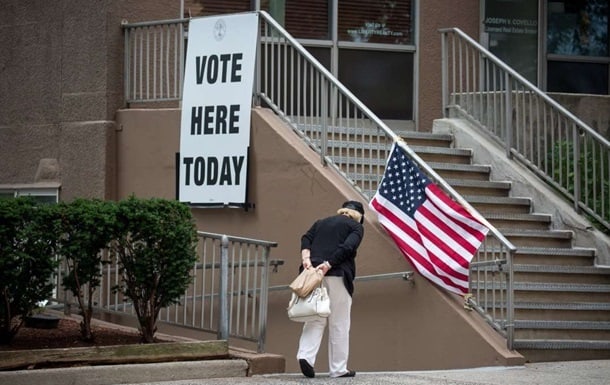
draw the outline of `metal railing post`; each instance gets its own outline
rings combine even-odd
[[[442,94],[442,116],[447,119],[448,115],[448,57],[447,34],[442,32],[441,37],[441,74],[442,84],[441,88]]]
[[[228,263],[228,247],[229,241],[227,236],[223,234],[221,242],[221,254],[220,277],[219,304],[218,335],[217,339],[224,340],[228,340],[229,336],[229,327],[228,304],[228,276],[229,272]]]
[[[321,95],[321,106],[320,110],[321,120],[321,156],[322,164],[325,165],[326,163],[326,157],[328,154],[328,84],[325,78],[322,78],[320,87]]]
[[[257,351],[260,353],[265,351],[267,317],[268,302],[269,282],[268,274],[269,262],[269,254],[270,256],[269,246],[265,246],[263,249],[263,267],[261,271],[261,284],[259,299],[259,323]]]
[[[510,74],[506,71],[505,76],[506,99],[505,108],[505,147],[507,157],[512,158],[511,151],[513,136],[512,111],[513,107],[512,94],[512,89],[511,78]]]
[[[581,175],[580,158],[581,145],[580,140],[579,130],[577,126],[573,124],[570,126],[572,127],[573,157],[572,161],[574,180],[573,204],[574,210],[578,213],[580,213],[579,203],[581,200],[581,183],[583,175]]]
[[[124,81],[123,79],[124,89],[124,105],[127,105],[126,101],[131,99],[130,90],[131,79],[130,76],[130,68],[131,64],[130,57],[130,52],[131,48],[129,43],[130,39],[130,30],[126,28],[124,36],[124,64],[123,75]]]
[[[508,269],[507,276],[508,274],[506,293],[506,299],[507,303],[506,310],[506,329],[507,347],[509,350],[513,350],[514,344],[514,279],[513,281],[514,273],[514,269],[513,265],[515,250],[507,250],[507,264]]]

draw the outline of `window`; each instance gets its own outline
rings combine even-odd
[[[193,11],[197,11],[198,6],[201,10],[192,16],[202,15],[207,16],[221,14],[225,14],[251,11],[251,4],[250,0],[207,0],[203,1],[199,0],[200,1],[190,1],[191,4],[185,4],[185,11],[188,16],[189,5],[194,7]]]
[[[329,0],[310,0],[306,1],[298,0],[263,0],[261,3],[261,9],[265,10],[287,30],[292,35],[296,38],[303,39],[316,39],[325,40],[330,39],[329,24]]]
[[[576,93],[584,93],[601,95],[605,95],[609,93],[608,84],[608,65],[596,63],[549,61],[547,67],[547,88],[549,92]]]
[[[488,47],[491,52],[514,69],[528,80],[535,84],[538,82],[538,5],[536,1],[526,0],[486,0],[485,6],[484,30],[488,35]]]
[[[44,183],[44,185],[0,185],[0,199],[10,199],[22,196],[29,196],[42,203],[56,204],[59,200],[59,189],[60,185],[57,183]]]
[[[549,1],[547,15],[547,91],[554,92],[609,94],[609,80],[608,76],[610,63],[609,30],[608,18],[609,14],[608,0],[563,0],[561,1]]]
[[[413,9],[411,0],[384,1],[356,0],[338,0],[338,30],[339,40],[360,43],[378,43],[404,45],[413,44]]]
[[[413,119],[413,72],[414,54],[406,52],[396,52],[372,51],[352,49],[341,49],[339,55],[339,79],[344,84],[366,105],[376,114],[383,119],[409,120]]]
[[[566,0],[562,1],[548,1],[548,23],[547,50],[549,54],[576,56],[608,56],[609,52],[608,39],[608,0]]]

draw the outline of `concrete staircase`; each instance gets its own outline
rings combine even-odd
[[[573,232],[568,230],[551,229],[551,215],[534,211],[535,205],[531,198],[511,196],[511,180],[494,181],[490,179],[491,166],[472,164],[472,150],[452,147],[452,136],[445,134],[406,132],[398,132],[415,152],[508,238],[518,249],[514,260],[515,296],[515,349],[525,356],[529,362],[595,359],[610,358],[610,269],[595,268],[593,263],[596,250],[592,248],[573,247]],[[385,164],[386,159],[377,159],[380,149],[388,147],[387,139],[377,137],[373,130],[358,137],[358,142],[349,142],[349,138],[362,132],[355,133],[344,130],[341,134],[342,141],[328,140],[333,160],[348,176],[360,185],[372,187],[364,193],[372,197],[379,181],[369,173],[369,166],[354,166],[356,157],[363,157],[377,169]]]

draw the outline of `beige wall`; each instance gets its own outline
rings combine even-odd
[[[413,284],[399,279],[379,281],[357,282],[354,296],[350,366],[360,371],[432,369],[519,364],[523,362],[521,357],[506,351],[503,341],[477,316],[464,310],[459,300],[440,291],[416,274]],[[285,285],[295,276],[299,262],[300,237],[316,218],[333,214],[345,199],[361,199],[333,170],[322,166],[318,156],[269,110],[254,109],[251,136],[251,170],[249,177],[250,202],[255,203],[255,209],[247,211],[233,208],[193,209],[200,230],[261,239],[278,242],[278,247],[272,249],[271,258],[285,261],[279,272],[270,274],[271,285]],[[121,110],[117,115],[117,124],[122,128],[118,133],[118,189],[120,198],[133,194],[144,197],[155,196],[173,198],[175,186],[174,156],[179,147],[180,110]],[[357,258],[357,272],[359,276],[413,270],[366,210],[365,237]],[[270,292],[266,351],[285,355],[288,372],[299,371],[294,360],[301,325],[287,320],[285,308],[290,295],[285,291]],[[321,371],[326,371],[326,341],[316,367]]]

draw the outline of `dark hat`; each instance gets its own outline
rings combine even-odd
[[[347,208],[358,211],[360,214],[364,215],[364,210],[363,206],[360,202],[356,201],[347,201],[343,203],[342,208]]]

